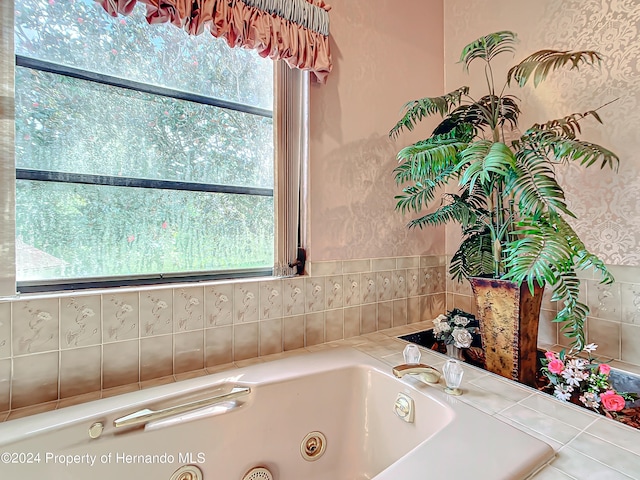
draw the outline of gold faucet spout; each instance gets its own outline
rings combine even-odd
[[[413,375],[417,376],[425,382],[431,384],[439,383],[438,382],[441,376],[436,368],[423,364],[404,364],[396,366],[391,370],[396,377],[401,378],[406,375]]]

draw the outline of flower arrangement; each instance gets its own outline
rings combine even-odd
[[[442,314],[433,320],[434,327],[433,332],[435,339],[442,342],[446,345],[454,345],[458,348],[469,348],[474,340],[473,334],[479,334],[479,324],[474,315],[470,314],[459,309],[455,308],[447,313],[446,315]]]
[[[560,400],[578,402],[588,408],[610,417],[625,408],[626,400],[634,400],[639,397],[634,393],[616,392],[610,383],[609,376],[611,368],[608,364],[598,362],[592,354],[598,346],[592,343],[584,347],[584,351],[588,353],[588,358],[580,358],[567,355],[564,350],[557,354],[548,350],[545,354],[545,358],[541,360],[541,371],[550,383],[544,388],[548,390],[553,389],[553,395]]]

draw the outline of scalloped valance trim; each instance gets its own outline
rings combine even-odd
[[[194,35],[201,34],[207,28],[215,38],[224,38],[229,46],[256,49],[261,56],[275,59],[282,59],[292,67],[310,71],[320,83],[324,83],[332,67],[329,43],[329,11],[331,7],[325,4],[324,0],[95,0],[112,16],[130,14],[138,1],[145,4],[147,22],[152,23],[170,23]]]

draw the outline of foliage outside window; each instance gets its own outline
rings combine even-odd
[[[73,279],[152,277],[270,269],[273,265],[274,238],[273,169],[273,63],[246,49],[233,49],[206,33],[195,38],[169,25],[147,25],[141,5],[129,18],[110,18],[94,0],[15,0],[16,103],[16,232],[18,281],[53,283]]]

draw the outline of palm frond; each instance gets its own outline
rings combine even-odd
[[[461,176],[460,184],[472,191],[477,181],[484,185],[489,182],[492,174],[505,177],[509,175],[509,173],[515,166],[516,161],[513,153],[508,146],[500,142],[492,142],[488,140],[480,140],[471,144],[464,150],[459,153],[460,161],[456,168],[461,171],[464,170]]]
[[[434,226],[443,225],[452,221],[457,222],[462,225],[463,229],[468,229],[478,225],[480,217],[486,216],[487,213],[484,202],[477,195],[471,194],[467,191],[463,191],[460,195],[447,193],[443,197],[443,201],[438,209],[419,218],[410,221],[408,225],[409,228],[419,227],[421,229],[426,226]],[[406,201],[410,202],[408,196]]]
[[[475,59],[482,59],[489,62],[497,55],[506,52],[514,52],[517,41],[517,35],[510,31],[500,31],[481,37],[463,48],[460,59],[460,63],[463,63],[465,71],[468,71],[469,66]]]
[[[558,323],[562,323],[561,330],[566,337],[572,340],[571,344],[572,350],[581,351],[585,345],[585,336],[584,323],[589,311],[588,306],[578,300],[580,289],[580,281],[575,272],[572,269],[557,276],[555,283],[551,284],[554,289],[554,293],[552,297],[553,301],[563,300],[564,306],[557,314],[553,321]]]
[[[396,138],[402,130],[412,131],[417,123],[425,117],[438,113],[442,116],[448,114],[452,107],[460,104],[462,97],[469,93],[469,87],[463,86],[451,92],[439,97],[427,97],[409,102],[404,105],[402,109],[404,113],[402,117],[390,131],[389,138]]]
[[[572,264],[573,250],[570,244],[564,236],[558,234],[557,224],[561,220],[559,216],[554,216],[553,220],[545,216],[540,216],[534,219],[520,220],[514,233],[519,237],[508,242],[505,251],[505,264],[507,271],[505,277],[519,284],[526,282],[532,293],[536,280],[541,287],[545,282],[553,286],[557,280],[557,265]]]
[[[592,110],[582,113],[574,113],[559,119],[554,119],[542,124],[535,124],[529,129],[533,132],[545,130],[549,130],[557,132],[569,138],[575,138],[576,134],[581,132],[580,121],[589,116],[595,118],[598,122],[602,124],[602,120],[596,110]]]
[[[422,207],[435,200],[435,192],[437,188],[444,187],[447,183],[454,168],[453,165],[448,168],[443,170],[440,174],[436,175],[432,178],[426,178],[421,182],[417,182],[413,185],[404,188],[401,195],[398,195],[394,198],[397,200],[396,209],[404,213],[408,210],[412,210],[417,212],[421,211]]]
[[[516,97],[507,95],[501,97],[494,95],[485,95],[476,102],[469,104],[461,105],[450,112],[434,130],[433,135],[443,134],[460,125],[467,124],[474,126],[473,133],[475,134],[479,128],[486,127],[493,128],[497,125],[502,125],[508,122],[512,128],[517,126],[518,118],[520,111]],[[492,117],[496,111],[496,118]]]
[[[516,152],[516,169],[511,177],[507,181],[505,189],[508,193],[512,193],[517,200],[520,211],[529,216],[537,216],[546,211],[552,211],[559,210],[571,216],[575,216],[568,208],[565,201],[564,191],[556,181],[555,173],[551,167],[545,154],[527,144]]]
[[[472,232],[465,236],[456,252],[453,256],[450,263],[450,273],[453,279],[460,281],[471,276],[485,276],[493,274],[494,264],[494,260],[491,239],[489,232],[487,228],[483,228]]]
[[[559,68],[569,65],[571,69],[577,69],[582,64],[593,65],[601,63],[602,57],[598,52],[590,50],[578,51],[565,51],[546,49],[535,52],[510,69],[507,74],[507,83],[510,84],[512,79],[516,81],[520,87],[524,86],[533,75],[534,86],[537,87],[541,82],[545,80],[549,73]]]

